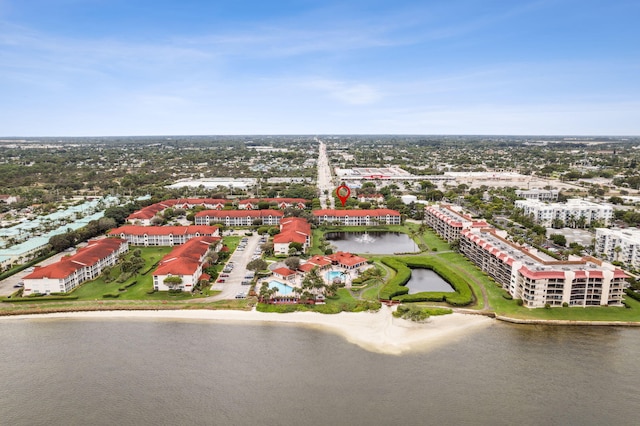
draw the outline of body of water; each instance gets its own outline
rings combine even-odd
[[[325,234],[325,239],[328,241],[340,251],[355,253],[367,253],[382,254],[405,253],[410,253],[418,251],[417,245],[407,234],[394,232],[373,231],[375,232],[331,232]]]
[[[293,291],[292,287],[288,285],[275,280],[273,280],[269,282],[269,288],[271,288],[275,287],[278,289],[278,293],[283,296],[289,295]]]
[[[451,285],[432,270],[424,268],[415,268],[411,270],[411,277],[405,286],[410,289],[409,293],[413,294],[421,292],[452,292],[456,291],[451,286]]]
[[[341,282],[345,281],[344,280],[343,277],[342,272],[338,271],[328,271],[325,276],[328,283],[333,283],[335,279],[337,279]]]
[[[9,319],[1,321],[0,423],[4,425],[314,425],[637,425],[640,400],[640,372],[634,364],[640,349],[640,328],[516,326],[499,322],[472,335],[463,336],[429,350],[397,356],[368,352],[328,332],[289,325],[249,325],[208,321],[144,320],[124,320]]]

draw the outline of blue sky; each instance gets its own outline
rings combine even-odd
[[[209,134],[441,134],[640,135],[640,1],[544,0],[343,1],[285,0],[280,1],[114,0],[0,0],[0,136],[43,136]]]

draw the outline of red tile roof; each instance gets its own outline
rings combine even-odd
[[[33,272],[25,276],[24,279],[40,279],[44,278],[63,279],[86,266],[90,266],[107,257],[113,253],[119,250],[122,244],[126,244],[126,240],[115,238],[105,238],[107,239],[93,240],[89,241],[86,247],[78,249],[77,253],[71,256],[65,256],[58,262],[46,266],[36,267]]]
[[[400,213],[397,211],[389,209],[375,209],[361,210],[357,209],[351,210],[323,209],[318,210],[314,210],[313,215],[317,217],[320,216],[338,216],[343,217],[347,216],[354,217],[367,217],[365,216],[373,217],[396,216],[400,216]]]
[[[281,232],[275,235],[273,239],[274,243],[279,243],[283,244],[287,243],[296,242],[303,244],[307,241],[307,237],[310,237],[311,233],[311,226],[304,218],[290,217],[281,220],[280,224]]]
[[[282,217],[284,216],[284,212],[277,210],[268,209],[266,210],[206,210],[199,212],[194,216],[199,217],[214,217],[219,218],[232,217],[236,218],[241,217],[245,217],[258,218],[267,216]]]
[[[249,199],[245,199],[238,201],[238,205],[249,204],[257,204],[261,202],[266,202],[272,204],[279,204],[283,203],[288,204],[296,204],[300,203],[305,204],[310,201],[305,199],[299,198],[251,198]]]
[[[348,266],[352,266],[363,263],[367,263],[367,259],[347,252],[342,252],[340,251],[333,254],[325,256],[333,262],[337,262],[340,264]]]
[[[282,276],[285,277],[292,276],[290,275],[295,275],[296,272],[286,267],[279,267],[281,268],[274,269],[272,272]]]
[[[221,240],[217,237],[197,237],[190,240],[184,244],[176,247],[160,261],[158,268],[153,273],[154,276],[163,275],[191,275],[196,272],[201,263],[201,258],[206,254],[211,245]]]
[[[323,256],[315,255],[307,260],[307,263],[311,263],[315,265],[320,267],[330,265],[331,261],[327,258]]]
[[[149,226],[129,225],[125,225],[121,227],[113,229],[108,233],[111,235],[165,235],[194,235],[199,234],[205,236],[214,235],[217,231],[219,226],[201,225],[177,226]]]

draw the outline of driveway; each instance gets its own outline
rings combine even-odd
[[[212,297],[206,299],[210,300],[217,300],[234,299],[237,294],[242,292],[246,294],[248,293],[250,286],[241,284],[245,276],[249,272],[245,266],[251,261],[255,250],[260,247],[260,236],[256,234],[249,237],[244,251],[235,250],[226,264],[233,263],[234,267],[232,271],[228,273],[229,277],[224,277],[225,283],[214,283],[211,290],[221,290],[221,293]]]

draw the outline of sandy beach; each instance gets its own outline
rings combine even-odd
[[[380,311],[373,313],[351,313],[345,312],[333,315],[310,312],[298,312],[282,314],[252,311],[214,310],[170,310],[148,311],[96,311],[19,316],[3,318],[0,321],[10,321],[18,319],[98,319],[187,320],[226,322],[279,323],[305,326],[338,334],[350,342],[370,351],[398,355],[412,351],[428,350],[460,338],[478,329],[487,327],[493,323],[492,319],[483,316],[454,313],[448,315],[431,317],[424,323],[415,323],[410,321],[394,318],[390,308],[383,305]]]

